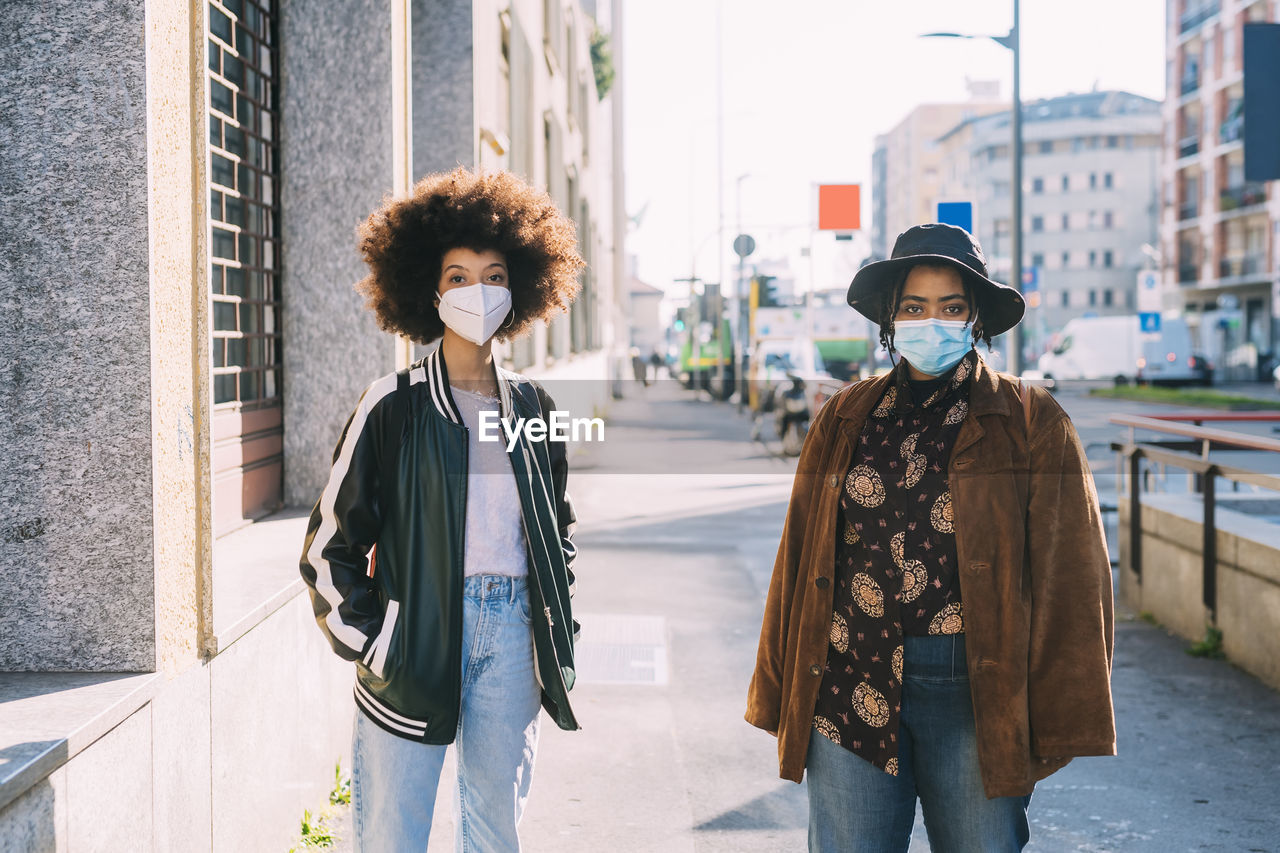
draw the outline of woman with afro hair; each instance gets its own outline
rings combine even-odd
[[[311,516],[300,566],[318,623],[337,654],[355,663],[353,758],[353,823],[357,851],[425,849],[447,745],[455,745],[458,782],[454,806],[456,846],[460,850],[519,851],[517,830],[531,783],[541,707],[566,731],[579,728],[568,701],[577,628],[571,612],[574,513],[565,490],[567,468],[563,443],[531,440],[517,419],[548,419],[555,406],[541,386],[494,363],[492,341],[511,339],[566,308],[576,295],[583,262],[577,251],[574,227],[543,192],[508,173],[477,173],[460,168],[423,178],[406,198],[389,199],[359,228],[360,248],[371,272],[358,286],[382,328],[422,344],[441,343],[415,365],[374,381],[363,394],[338,442],[328,483]]]

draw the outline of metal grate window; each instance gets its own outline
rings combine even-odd
[[[278,165],[276,99],[277,37],[272,6],[278,0],[218,0],[208,3],[208,40],[210,243],[214,425],[215,527],[223,531],[240,521],[263,514],[279,504],[282,463],[280,296],[279,290]]]

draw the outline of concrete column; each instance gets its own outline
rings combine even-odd
[[[0,670],[148,671],[155,667],[153,487],[150,303],[152,271],[149,253],[146,31],[143,0],[88,4],[66,0],[10,0],[0,20],[0,124],[0,216],[6,234],[0,245],[0,406],[0,443],[6,459],[0,474]]]
[[[473,166],[476,161],[474,88],[475,70],[473,11],[471,0],[410,0],[412,58],[411,63],[413,141],[413,176],[415,180],[431,172],[449,170],[458,165]]]
[[[151,531],[155,548],[154,577],[156,668],[173,674],[193,662],[212,636],[211,472],[210,459],[210,310],[208,264],[208,221],[207,158],[208,114],[205,72],[207,61],[204,17],[200,4],[151,2],[146,10],[146,112],[150,301],[153,509]]]
[[[363,388],[395,367],[392,338],[379,330],[352,286],[368,272],[357,251],[356,227],[394,187],[394,153],[392,31],[394,0],[284,0],[280,6],[281,68],[283,284],[285,503],[309,507],[317,500],[327,479],[334,445]]]

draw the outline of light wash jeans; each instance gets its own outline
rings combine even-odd
[[[517,829],[528,797],[539,731],[540,691],[534,674],[530,608],[526,579],[480,574],[465,579],[461,713],[455,742],[458,785],[453,805],[456,851],[504,852],[521,850]],[[357,708],[353,739],[353,818],[356,853],[402,853],[427,850],[439,778],[448,746],[417,743],[392,735],[372,723]]]
[[[964,634],[944,636],[905,637],[902,706],[899,737],[899,775],[892,776],[815,731],[811,732],[807,765],[809,809],[809,851],[819,853],[907,853],[919,797],[931,850],[935,853],[1019,852],[1029,839],[1027,809],[1031,796],[986,799],[979,772],[975,726],[966,666]]]

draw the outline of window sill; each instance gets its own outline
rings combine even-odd
[[[59,673],[22,672],[0,674],[0,811],[29,789],[69,761],[151,700],[163,682],[163,676],[157,673]]]
[[[287,508],[217,539],[213,547],[213,635],[206,644],[206,653],[211,657],[228,647],[305,589],[299,570],[299,560],[306,532],[309,509]]]

